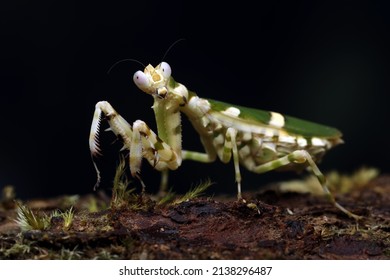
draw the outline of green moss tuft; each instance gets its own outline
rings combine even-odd
[[[35,230],[43,230],[47,229],[50,224],[50,221],[51,217],[50,217],[45,214],[43,216],[39,216],[35,215],[33,211],[31,209],[24,205],[17,203],[17,216],[16,220],[15,220],[20,227],[22,231]]]
[[[174,200],[173,204],[179,204],[185,201],[187,201],[191,199],[193,199],[202,195],[210,186],[214,184],[210,179],[206,179],[206,180],[202,182],[202,181],[196,186],[195,187],[191,187],[189,191],[181,197],[175,200]]]

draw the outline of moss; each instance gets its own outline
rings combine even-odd
[[[126,163],[124,157],[121,157],[118,165],[116,171],[113,184],[111,203],[111,208],[115,209],[124,207],[129,204],[130,200],[134,200],[135,197],[131,194],[136,190],[134,188],[130,189],[128,187],[130,183],[126,175]]]
[[[173,204],[179,204],[185,201],[187,201],[191,199],[193,199],[202,195],[210,186],[214,184],[210,179],[206,179],[204,182],[200,182],[199,184],[194,187],[191,187],[190,190],[181,197],[173,201]]]
[[[16,221],[18,225],[19,225],[22,231],[35,230],[44,230],[48,228],[50,224],[50,217],[45,214],[41,216],[36,215],[31,209],[26,206],[19,203],[17,203],[17,216]]]

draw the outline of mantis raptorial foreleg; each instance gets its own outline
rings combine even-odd
[[[89,142],[92,156],[100,154],[100,151],[98,137],[100,129],[100,123],[102,114],[104,115],[110,126],[109,130],[113,130],[114,134],[122,139],[124,145],[123,149],[128,149],[130,152],[129,158],[130,170],[133,177],[137,177],[141,182],[144,190],[144,185],[139,176],[142,158],[144,158],[156,169],[160,171],[164,171],[168,169],[177,169],[181,163],[181,155],[177,154],[172,148],[158,137],[146,124],[146,123],[140,120],[135,121],[132,126],[122,117],[117,113],[109,103],[105,101],[96,103],[94,116],[92,124]],[[98,175],[97,186],[100,182],[100,173],[95,162],[94,165]]]

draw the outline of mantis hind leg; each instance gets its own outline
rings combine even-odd
[[[327,187],[326,178],[320,170],[308,152],[304,150],[297,150],[285,156],[255,167],[251,170],[256,173],[263,173],[274,170],[281,167],[291,164],[308,164],[310,167],[312,172],[317,178],[322,187],[324,193],[329,201],[336,207],[344,213],[350,217],[356,220],[362,219],[361,217],[351,212],[338,203]]]

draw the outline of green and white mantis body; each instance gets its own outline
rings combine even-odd
[[[274,112],[270,112],[233,105],[218,101],[201,98],[173,79],[171,75],[171,68],[166,62],[162,62],[156,67],[149,65],[143,71],[137,71],[133,77],[135,84],[143,91],[153,97],[154,101],[153,107],[157,125],[157,134],[149,128],[147,124],[141,120],[136,120],[131,126],[124,118],[120,116],[107,101],[97,102],[90,133],[89,144],[92,158],[100,153],[98,137],[102,114],[108,122],[110,128],[124,143],[123,149],[129,150],[129,163],[132,176],[139,178],[144,188],[142,181],[139,176],[142,159],[146,159],[155,169],[162,172],[162,189],[166,188],[167,182],[168,170],[174,170],[181,166],[183,160],[192,160],[207,163],[215,161],[217,157],[224,163],[228,163],[233,157],[238,199],[242,199],[240,164],[255,173],[264,173],[278,168],[298,170],[306,168],[316,176],[324,192],[333,205],[349,216],[355,219],[361,218],[346,209],[337,202],[327,187],[325,177],[316,165],[326,151],[338,144],[342,143],[341,134],[337,129],[287,116]],[[181,113],[186,115],[199,135],[206,152],[187,151],[182,149]],[[100,173],[95,162],[94,163],[98,178],[98,185],[100,181]]]

